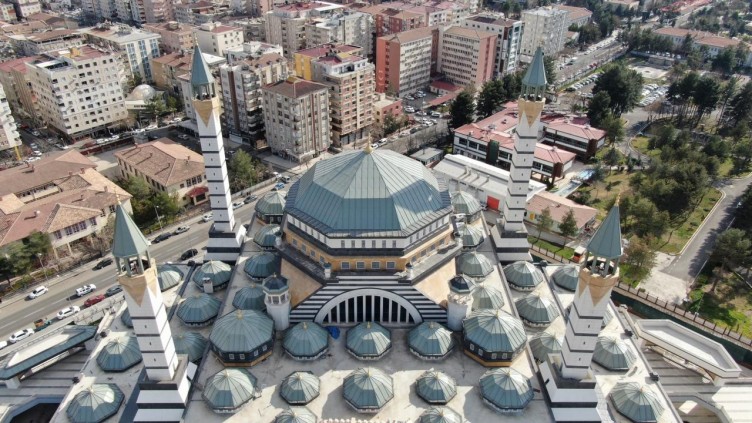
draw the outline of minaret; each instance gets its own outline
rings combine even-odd
[[[541,113],[545,104],[545,95],[547,83],[542,49],[538,47],[531,63],[522,81],[521,95],[518,101],[518,122],[514,134],[514,148],[502,219],[499,230],[501,241],[496,247],[498,258],[503,263],[532,260],[529,250],[530,245],[527,239],[528,234],[524,222],[529,184],[534,158],[534,154],[539,135],[542,128],[540,123]]]
[[[215,88],[215,81],[197,43],[194,49],[191,73],[191,83],[194,97],[193,102],[202,152],[204,159],[206,177],[208,183],[210,204],[213,215],[213,224],[210,230],[205,261],[218,260],[231,264],[235,263],[240,254],[245,233],[245,227],[239,224],[236,226],[233,210],[220,121],[220,103]]]
[[[619,260],[622,253],[619,205],[617,201],[587,246],[586,258],[581,265],[578,284],[567,321],[565,338],[560,355],[551,355],[549,361],[540,364],[540,372],[543,380],[548,380],[545,386],[551,402],[551,409],[557,422],[573,421],[598,422],[602,420],[597,410],[599,398],[596,391],[596,383],[590,367],[594,350],[610,298],[611,293],[619,278]]]
[[[145,370],[145,378],[139,381],[140,392],[137,400],[138,410],[135,417],[135,422],[158,421],[180,421],[187,402],[190,383],[187,377],[187,356],[177,356],[157,276],[155,261],[150,257],[147,240],[120,204],[116,211],[115,229],[113,245],[113,253],[118,271],[118,283],[125,289],[127,306],[134,324],[134,329],[143,358]]]

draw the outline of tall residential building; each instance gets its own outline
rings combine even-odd
[[[234,12],[239,12],[239,14],[254,17],[260,17],[272,10],[275,2],[272,0],[232,0],[230,5]]]
[[[313,80],[313,61],[328,54],[363,55],[363,50],[360,46],[343,44],[327,44],[311,48],[300,50],[294,53],[295,74],[299,77],[308,80]]]
[[[554,57],[563,48],[566,41],[565,34],[567,30],[568,12],[550,7],[540,7],[536,9],[526,10],[522,12],[522,19],[524,26],[524,32],[520,51],[522,55],[532,56],[538,46],[542,47],[544,54]]]
[[[85,45],[65,51],[47,53],[35,61],[28,63],[32,91],[38,98],[38,110],[42,121],[70,139],[80,139],[105,129],[127,118],[127,113],[121,85],[124,75],[122,64],[116,54]]]
[[[381,92],[392,93],[401,98],[420,89],[424,89],[428,86],[432,69],[435,65],[438,47],[438,30],[430,28],[419,28],[408,31],[381,37],[376,40],[376,91]]]
[[[235,20],[230,23],[231,25],[242,29],[244,42],[250,42],[254,41],[263,42],[266,40],[265,29],[265,22],[263,18],[250,18],[252,19]]]
[[[16,16],[20,19],[25,19],[34,14],[39,13],[42,11],[41,5],[39,1],[35,0],[12,0],[11,2],[15,9]]]
[[[447,29],[440,30],[438,64],[439,72],[443,74],[446,80],[458,86],[470,86],[481,87],[483,83],[493,78],[495,74],[495,60],[497,37],[494,33],[457,26],[453,26]]]
[[[518,66],[521,43],[523,35],[523,25],[522,21],[504,18],[500,16],[491,14],[480,14],[466,18],[462,22],[462,26],[470,28],[477,29],[497,34],[495,77],[499,78],[508,73],[512,73],[516,71]]]
[[[372,15],[373,24],[373,31],[376,37],[381,37],[427,26],[427,17],[420,11],[412,11],[402,9],[407,8],[405,4],[401,3],[383,3],[362,8],[358,11]]]
[[[222,98],[224,109],[224,121],[232,135],[247,137],[251,142],[263,137],[264,121],[262,110],[262,86],[278,82],[287,78],[289,73],[287,61],[280,53],[263,54],[259,57],[245,59],[220,66],[220,77],[222,85]]]
[[[329,3],[315,1],[308,3],[296,3],[281,5],[276,7],[265,15],[265,27],[266,39],[267,43],[282,45],[286,57],[291,58],[294,52],[313,45],[307,44],[305,29],[307,21],[311,18],[325,18],[341,10],[343,6]]]
[[[27,119],[31,119],[35,124],[41,124],[37,103],[38,97],[32,90],[31,85],[31,75],[26,63],[36,61],[40,57],[25,57],[0,63],[0,82],[4,91],[9,104],[11,108],[16,115]]]
[[[170,21],[174,19],[174,11],[172,6],[173,4],[172,0],[134,0],[138,3],[143,3],[143,8],[145,12],[145,20],[138,23],[146,24],[144,23],[156,23]]]
[[[370,15],[346,9],[340,13],[337,13],[327,18],[316,18],[311,20],[305,25],[306,43],[309,46],[317,46],[330,43],[339,44],[349,44],[361,47],[367,55],[372,56],[372,24]]]
[[[173,21],[169,22],[157,23],[144,25],[144,29],[160,35],[159,45],[163,53],[190,52],[194,42],[194,34],[196,27],[192,25]]]
[[[174,8],[175,18],[178,22],[186,23],[196,25],[213,22],[226,15],[229,11],[229,7],[227,3],[216,3],[205,0],[201,0],[191,3],[175,4]]]
[[[203,24],[195,31],[196,40],[203,51],[216,56],[225,57],[228,49],[240,47],[243,43],[243,32],[241,28],[211,22]]]
[[[328,86],[294,77],[290,77],[286,80],[262,88],[263,98],[263,113],[267,140],[272,152],[295,162],[304,163],[330,147],[330,128]]]
[[[137,29],[124,25],[101,24],[94,27],[81,30],[87,42],[119,53],[125,69],[127,78],[138,76],[148,83],[154,81],[151,67],[151,59],[160,56],[159,42],[160,38],[159,34]]]
[[[8,23],[12,22],[16,22],[18,19],[15,10],[14,6],[11,4],[0,4],[0,20]]]
[[[4,91],[0,85],[0,151],[16,147],[21,145],[21,139],[17,129],[16,123]]]

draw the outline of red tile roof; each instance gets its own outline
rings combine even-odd
[[[562,222],[566,214],[572,209],[579,230],[587,224],[593,221],[597,214],[597,210],[593,208],[579,204],[564,197],[549,192],[543,191],[533,196],[527,205],[526,210],[530,213],[540,214],[544,209],[548,208],[551,214],[552,219],[557,223]]]
[[[589,140],[593,139],[598,140],[605,138],[606,133],[603,130],[592,127],[588,125],[583,125],[570,122],[566,120],[556,120],[547,124],[546,131],[550,132],[557,131],[555,132],[571,135],[582,139]]]

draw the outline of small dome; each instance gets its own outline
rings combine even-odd
[[[237,291],[233,299],[232,304],[235,308],[245,310],[257,310],[262,311],[266,309],[265,301],[265,294],[262,286],[254,283],[253,282],[250,286],[244,287]]]
[[[132,367],[143,360],[136,337],[127,335],[115,339],[108,342],[101,351],[97,354],[97,363],[102,370],[106,372],[122,372]]]
[[[281,230],[279,225],[273,224],[262,226],[253,236],[253,241],[259,246],[263,248],[274,248],[276,245],[277,236],[281,234]]]
[[[593,358],[594,361],[605,368],[612,371],[625,371],[629,370],[636,360],[636,356],[630,348],[628,343],[614,336],[599,336],[596,343]]]
[[[537,293],[531,293],[531,294],[516,301],[515,305],[521,319],[527,324],[531,326],[546,326],[551,323],[554,319],[560,315],[559,311],[555,303],[548,298],[544,297]]]
[[[212,282],[214,289],[217,290],[224,288],[228,284],[232,274],[232,268],[227,264],[220,261],[210,261],[203,264],[199,269],[195,271],[192,277],[193,280],[202,291],[203,289],[203,282],[205,278],[209,278]]]
[[[250,278],[260,280],[272,275],[273,274],[279,272],[280,260],[276,254],[269,252],[265,252],[251,256],[245,261],[244,268],[245,272]]]
[[[489,354],[499,353],[516,354],[525,346],[527,339],[522,322],[518,319],[501,310],[484,309],[473,311],[463,322],[464,339]]]
[[[559,286],[567,290],[571,291],[575,291],[579,280],[579,267],[575,265],[565,265],[559,267],[553,272],[552,277],[554,283]]]
[[[432,407],[420,415],[417,423],[462,423],[463,420],[460,414],[448,407],[442,407]]]
[[[261,312],[253,310],[238,310],[238,311],[224,315],[216,321],[212,329],[209,339],[216,349],[224,353],[247,353],[255,350],[263,345],[271,342],[273,338],[273,321],[265,314]]]
[[[611,391],[610,397],[617,411],[635,423],[640,423],[657,422],[664,411],[664,407],[656,395],[648,386],[635,382],[628,382],[626,383],[618,383]]]
[[[317,423],[318,420],[316,416],[311,410],[306,407],[292,407],[282,412],[275,417],[274,423]]]
[[[459,235],[461,238],[464,248],[476,248],[485,240],[485,236],[482,230],[476,227],[468,225],[464,225],[463,227],[459,229]]]
[[[493,263],[485,256],[477,252],[466,252],[457,257],[457,266],[458,272],[476,279],[482,279],[484,278],[493,272]]]
[[[288,285],[288,281],[285,277],[275,274],[272,275],[263,280],[263,289],[265,293],[270,294],[279,294],[284,292],[289,289]]]
[[[71,423],[97,423],[102,422],[115,415],[118,411],[124,399],[124,394],[115,383],[109,384],[94,384],[78,393],[74,397],[68,405],[66,411],[68,418]]]
[[[184,354],[188,356],[189,361],[196,363],[203,357],[206,347],[208,341],[205,337],[198,333],[192,332],[183,332],[173,337],[176,354]]]
[[[315,322],[300,322],[285,332],[283,343],[283,348],[293,359],[302,360],[311,360],[319,357],[327,351],[329,346],[329,335],[328,331]]]
[[[129,328],[133,328],[132,317],[131,319],[130,313],[128,308],[126,306],[126,308],[123,312],[120,317],[121,321],[125,326]]]
[[[162,265],[157,265],[157,273],[160,290],[164,291],[178,285],[183,280],[184,274],[182,271],[175,266],[167,264]]]
[[[484,284],[480,284],[473,289],[471,295],[473,300],[472,305],[472,310],[489,309],[501,309],[505,303],[503,295],[500,290]]]
[[[148,84],[141,84],[133,89],[130,95],[130,99],[138,101],[138,100],[142,100],[147,103],[149,100],[153,99],[156,94],[156,90]]]
[[[465,214],[469,216],[481,211],[481,206],[479,201],[471,194],[463,191],[459,191],[451,194],[451,203],[454,209],[454,213],[460,213]]]
[[[408,343],[410,351],[417,356],[424,359],[443,359],[451,352],[455,344],[451,331],[439,323],[425,321],[409,332],[408,337]]]
[[[510,368],[497,368],[486,372],[480,379],[481,394],[484,401],[498,411],[503,412],[516,412],[524,410],[532,400],[534,395],[531,383],[529,379],[517,371]]]
[[[263,216],[276,215],[283,215],[286,198],[286,193],[282,191],[270,191],[263,196],[257,203],[255,207],[255,211]]]
[[[504,274],[511,287],[515,289],[524,291],[533,289],[544,281],[543,273],[531,262],[519,261],[504,267]]]
[[[220,300],[206,293],[200,293],[187,298],[179,304],[177,311],[177,317],[185,324],[189,326],[205,326],[214,321],[218,314],[221,304]]]
[[[242,368],[228,368],[218,372],[209,378],[205,383],[202,395],[203,399],[212,410],[219,413],[233,413],[254,397],[257,387],[257,378],[246,369]]]
[[[449,283],[451,291],[460,294],[465,294],[470,293],[476,284],[472,279],[465,275],[457,275],[450,279]]]
[[[451,399],[455,397],[457,393],[456,386],[456,380],[445,373],[433,370],[429,370],[422,374],[418,379],[416,383],[417,386],[416,391],[419,397],[430,404],[447,404]]]
[[[375,322],[363,322],[347,331],[346,342],[346,350],[357,358],[362,359],[378,359],[384,356],[391,348],[392,344],[390,331],[379,324]]]
[[[545,331],[533,336],[530,340],[529,344],[534,357],[541,362],[547,361],[549,353],[550,354],[560,353],[562,348],[563,336],[558,335]]]
[[[320,392],[320,383],[319,378],[310,372],[298,371],[287,376],[282,382],[280,389],[280,394],[287,403],[293,405],[307,404],[319,396]]]
[[[393,380],[389,375],[378,369],[370,367],[356,369],[345,378],[343,391],[344,397],[349,405],[359,412],[372,413],[376,412],[385,406],[394,396],[393,387]]]

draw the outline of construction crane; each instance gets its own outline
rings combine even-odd
[[[22,161],[22,159],[18,146],[17,145],[15,146],[14,147],[15,154],[18,162]]]

